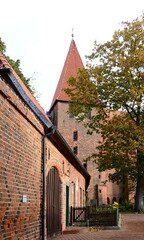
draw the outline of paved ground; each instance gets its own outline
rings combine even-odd
[[[144,214],[123,214],[122,217],[122,226],[120,230],[94,230],[90,228],[85,228],[80,230],[80,231],[75,228],[72,227],[67,233],[55,238],[57,240],[94,240],[92,239],[101,240],[109,240],[107,239],[114,240],[144,240]]]

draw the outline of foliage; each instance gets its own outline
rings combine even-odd
[[[92,213],[106,213],[113,212],[117,209],[112,208],[114,207],[110,207],[108,208],[94,208],[92,209]]]
[[[91,134],[95,131],[102,134],[103,139],[100,145],[98,146],[99,154],[93,154],[92,157],[97,164],[100,171],[114,168],[115,172],[113,176],[111,176],[112,179],[121,182],[123,175],[128,176],[137,184],[136,188],[135,209],[138,210],[144,207],[142,205],[144,174],[144,153],[143,148],[144,142],[143,138],[144,132],[144,13],[138,20],[138,18],[130,22],[123,22],[120,29],[114,33],[112,40],[102,44],[95,43],[91,56],[88,56],[89,62],[86,69],[83,69],[78,72],[77,78],[71,77],[68,82],[69,86],[65,91],[71,98],[70,110],[76,115],[83,113],[81,120],[83,121],[84,118],[88,112],[95,108],[95,115],[85,124],[88,128],[88,133]],[[115,114],[111,111],[123,110],[122,114],[115,112]],[[111,115],[117,115],[113,117],[113,119]]]
[[[90,201],[88,192],[87,191],[85,195],[86,201],[86,207],[90,206]]]
[[[102,126],[101,131],[102,137],[103,139],[99,146],[97,147],[99,151],[98,153],[91,156],[97,164],[100,171],[104,171],[109,169],[115,169],[115,173],[111,176],[111,180],[115,181],[120,184],[124,175],[130,177],[128,178],[135,182],[139,174],[142,175],[144,174],[144,157],[143,152],[144,140],[143,135],[144,137],[144,129],[134,123],[130,118],[128,114],[122,114],[120,115],[116,115],[106,124]],[[141,156],[141,160],[138,166],[137,157],[137,149],[139,149]]]
[[[0,50],[3,54],[6,50],[6,46],[4,42],[3,42],[1,38],[0,39]]]
[[[31,78],[27,78],[24,76],[20,67],[20,60],[17,60],[15,61],[5,54],[6,52],[6,46],[4,42],[3,42],[1,38],[0,39],[0,50],[6,58],[12,67],[21,79],[32,94],[34,95],[36,94],[36,90],[35,90],[34,86],[32,86],[31,82]]]
[[[119,204],[119,206],[118,207],[120,212],[125,212],[126,213],[130,212],[134,212],[134,207],[133,203],[125,202],[123,204]]]

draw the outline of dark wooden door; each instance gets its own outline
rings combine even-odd
[[[68,228],[69,224],[69,186],[66,186],[66,225]]]
[[[47,235],[50,236],[54,236],[60,233],[61,229],[60,216],[60,179],[56,168],[52,167],[49,172],[47,178],[47,217],[46,215],[47,221]]]

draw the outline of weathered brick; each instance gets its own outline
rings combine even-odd
[[[44,126],[30,109],[24,104],[10,87],[10,86],[0,79],[0,190],[0,239],[3,240],[29,240],[40,240],[42,237],[42,212],[43,190],[43,169],[42,154],[43,144]],[[80,187],[84,193],[85,191],[85,178],[67,159],[60,150],[57,149],[53,142],[47,139],[46,144],[47,149],[46,176],[53,166],[57,169],[61,181],[60,206],[60,224],[63,231],[66,226],[66,184],[69,185],[70,193],[70,199],[69,206],[72,206],[72,185],[74,182],[76,186],[75,195],[76,196],[75,203],[76,207],[80,205]],[[23,204],[22,199],[23,194],[27,196],[27,202]],[[47,232],[46,225],[45,226],[45,233]],[[47,193],[50,189],[46,189]],[[46,213],[46,205],[45,207],[45,215]],[[84,201],[84,194],[83,196],[83,203]]]

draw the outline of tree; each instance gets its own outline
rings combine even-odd
[[[4,42],[3,42],[1,38],[0,39],[0,50],[6,58],[12,67],[21,79],[32,94],[34,95],[36,94],[36,90],[35,89],[32,85],[31,82],[31,78],[27,78],[24,76],[20,67],[20,60],[17,60],[15,61],[5,54],[6,52],[6,46]]]
[[[130,183],[135,183],[140,175],[143,175],[144,167],[144,154],[143,150],[144,142],[144,129],[137,126],[134,123],[130,118],[128,114],[121,113],[120,115],[115,114],[112,119],[102,126],[101,130],[102,140],[97,148],[100,151],[96,154],[93,154],[89,157],[96,162],[100,171],[104,171],[110,169],[115,169],[115,173],[111,175],[111,180],[115,181],[124,188],[123,195],[123,200],[128,200],[127,189],[130,193],[131,184],[129,184],[128,190],[126,186],[127,181]],[[143,197],[143,191],[144,181],[141,186],[140,195],[141,193],[141,200]],[[141,161],[137,162],[138,155],[137,148],[140,152]]]
[[[121,29],[115,32],[111,41],[109,41],[104,44],[99,44],[95,43],[92,53],[88,58],[89,62],[86,69],[79,70],[77,78],[72,77],[68,80],[69,88],[64,90],[71,98],[70,110],[76,115],[78,115],[79,120],[83,120],[87,113],[94,108],[96,109],[96,113],[86,125],[90,134],[94,131],[98,132],[101,131],[104,140],[103,144],[99,146],[99,155],[95,156],[95,160],[98,164],[99,170],[103,170],[115,168],[115,177],[117,175],[121,176],[123,171],[136,181],[135,209],[139,210],[143,208],[142,200],[144,185],[144,155],[143,146],[144,116],[144,13],[141,17],[136,19],[131,22],[122,22]],[[119,114],[114,118],[107,121],[109,117],[109,110],[112,111],[119,110],[123,111],[123,114]],[[114,141],[112,145],[112,137]]]

